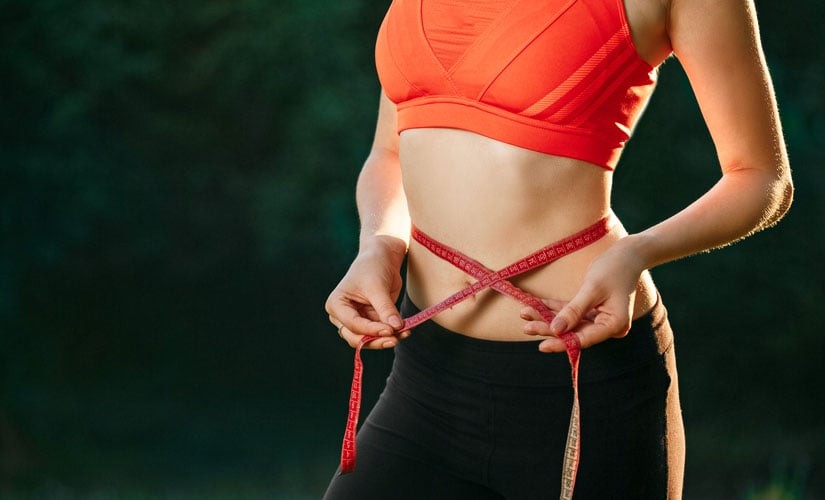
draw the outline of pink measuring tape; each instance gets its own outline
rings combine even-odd
[[[412,238],[434,254],[477,279],[475,283],[460,291],[404,320],[404,324],[400,332],[409,330],[438,314],[486,288],[491,288],[537,310],[548,324],[554,317],[554,313],[539,299],[512,284],[508,279],[548,264],[595,242],[609,232],[609,219],[606,217],[581,231],[549,245],[497,271],[493,271],[468,256],[433,239],[414,226],[412,230]],[[572,332],[567,332],[559,337],[565,342],[566,351],[571,368],[571,378],[574,395],[563,463],[561,494],[560,498],[564,500],[572,499],[580,453],[580,418],[578,388],[578,370],[581,347],[577,336]],[[340,466],[341,474],[353,472],[356,462],[356,435],[361,403],[363,365],[360,353],[364,345],[380,337],[374,336],[364,336],[355,349],[354,368],[347,423],[343,441]]]

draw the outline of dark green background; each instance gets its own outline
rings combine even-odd
[[[46,498],[318,498],[334,470],[344,422],[352,355],[327,322],[322,303],[355,254],[357,233],[352,187],[372,137],[378,91],[372,60],[373,37],[388,2],[297,0],[73,1],[13,0],[0,2],[0,495]],[[825,499],[825,386],[823,332],[825,287],[822,152],[825,145],[823,4],[814,2],[758,2],[765,49],[778,94],[797,190],[794,208],[780,226],[727,249],[673,263],[654,271],[676,329],[683,405],[688,438],[686,498]],[[707,189],[719,177],[714,150],[678,61],[670,60],[662,69],[660,86],[615,176],[615,209],[633,232],[673,214]],[[390,352],[366,354],[367,407],[374,400],[391,361]]]

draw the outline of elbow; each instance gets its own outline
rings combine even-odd
[[[793,201],[794,189],[790,174],[788,174],[784,179],[781,198],[781,202],[776,213],[776,222],[783,218],[789,210]]]
[[[747,168],[732,166],[726,169],[726,174],[736,179],[743,191],[750,194],[744,195],[750,199],[752,204],[750,214],[755,217],[750,221],[752,225],[748,235],[776,225],[787,214],[793,201],[794,188],[789,167],[787,161],[779,161],[774,168]]]
[[[774,178],[769,188],[769,206],[762,228],[770,227],[778,223],[788,212],[793,202],[794,188],[790,170],[787,165],[781,170],[781,174]]]

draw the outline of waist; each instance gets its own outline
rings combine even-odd
[[[414,328],[411,336],[396,346],[396,358],[411,359],[465,377],[499,385],[544,387],[557,386],[570,386],[570,366],[564,353],[543,353],[537,350],[539,341],[522,342],[514,341],[499,341],[473,338],[447,329],[429,320]],[[670,348],[673,342],[673,334],[667,316],[667,310],[658,296],[655,304],[647,313],[634,320],[628,335],[620,339],[610,339],[583,351],[579,377],[583,383],[605,380],[633,370],[655,361]],[[406,294],[401,305],[401,312],[405,317],[418,313],[419,309]]]
[[[512,298],[490,289],[485,289],[440,313],[432,320],[443,327],[470,337],[492,340],[530,341],[536,338],[522,333],[524,322],[520,317],[520,311],[525,306]],[[510,279],[512,283],[524,291],[536,297],[568,301],[575,295],[592,260],[626,233],[614,215],[609,220],[610,231],[595,242],[566,255],[556,261]],[[410,245],[407,270],[407,293],[411,300],[422,307],[429,307],[478,280],[435,254],[417,241],[413,240]],[[515,243],[504,234],[490,248],[476,248],[471,239],[466,242],[440,241],[446,245],[457,249],[490,269],[499,269],[516,261],[513,251]],[[638,284],[633,318],[638,318],[651,309],[656,301],[657,293],[649,273],[644,272]],[[531,252],[520,252],[517,257],[523,257]],[[534,245],[533,251],[545,245]]]

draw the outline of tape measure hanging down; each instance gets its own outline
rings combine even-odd
[[[475,283],[460,291],[404,320],[404,324],[400,332],[407,331],[486,288],[491,288],[537,310],[548,324],[554,317],[554,313],[539,299],[512,284],[509,279],[526,272],[546,265],[595,242],[610,231],[609,218],[605,217],[587,228],[581,231],[549,245],[497,271],[493,271],[468,256],[433,239],[416,227],[412,227],[412,237],[434,254],[477,279]],[[578,391],[578,370],[581,347],[577,336],[572,332],[567,332],[559,337],[565,342],[566,350],[571,369],[571,380],[574,396],[564,455],[560,500],[572,500],[580,454],[580,415]],[[361,351],[365,344],[380,337],[374,336],[364,336],[356,347],[354,357],[354,368],[346,428],[342,446],[340,472],[344,474],[354,471],[356,463],[356,435],[361,403],[363,367]]]

